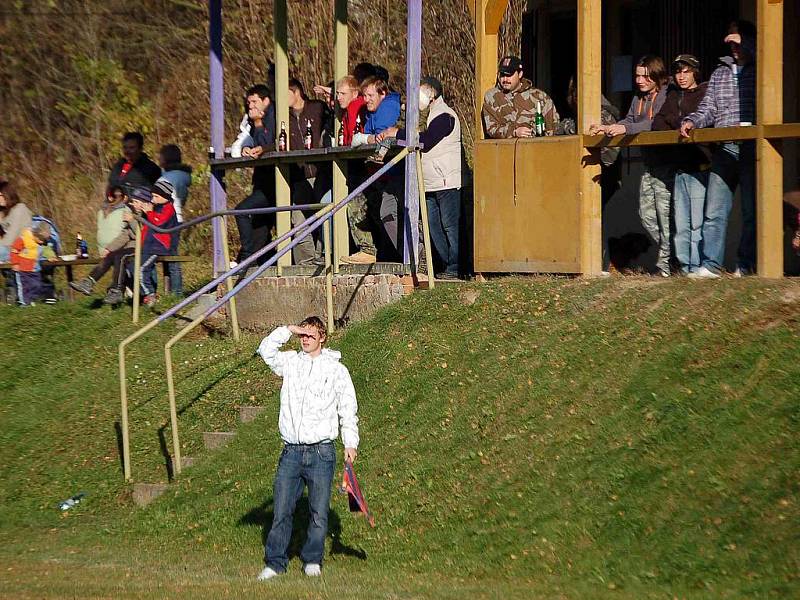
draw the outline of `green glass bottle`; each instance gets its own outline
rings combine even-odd
[[[541,111],[541,102],[537,100],[536,112],[534,118],[534,133],[536,137],[541,137],[545,135],[545,120],[543,115]]]

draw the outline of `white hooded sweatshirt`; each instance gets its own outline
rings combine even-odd
[[[292,334],[286,325],[276,329],[259,344],[258,353],[275,374],[284,378],[280,395],[279,429],[283,442],[291,444],[311,444],[335,440],[339,433],[337,418],[341,427],[342,440],[346,448],[358,448],[359,440],[356,394],[348,370],[340,361],[341,355],[338,351],[323,349],[321,354],[314,359],[305,352],[280,351],[280,347],[290,339]]]

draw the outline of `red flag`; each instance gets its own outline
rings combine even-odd
[[[365,499],[362,493],[351,462],[349,460],[345,462],[342,485],[339,492],[348,494],[348,499],[351,512],[358,512],[363,513],[372,527],[375,527],[375,520],[369,510]]]

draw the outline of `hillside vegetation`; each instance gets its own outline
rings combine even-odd
[[[0,104],[5,122],[0,140],[0,176],[17,182],[24,200],[37,211],[55,219],[68,240],[79,231],[91,237],[95,229],[94,219],[111,163],[119,157],[121,135],[127,130],[140,130],[146,135],[146,151],[154,157],[162,144],[177,143],[184,149],[184,160],[194,167],[194,180],[187,209],[193,215],[208,212],[209,169],[206,165],[210,137],[208,77],[208,0],[140,0],[134,3],[117,0],[28,0],[3,2],[0,12],[0,38],[3,42],[0,57]],[[442,80],[448,100],[461,118],[465,149],[471,154],[474,122],[474,27],[465,0],[424,1],[422,59],[422,72]],[[228,145],[234,140],[242,114],[244,91],[254,83],[267,81],[274,50],[272,0],[225,0],[223,4],[226,137]],[[406,2],[348,1],[350,66],[365,61],[382,64],[390,71],[392,86],[405,93]],[[311,92],[313,85],[333,80],[334,0],[289,0],[288,5],[290,70]],[[511,49],[518,54],[523,0],[512,0],[501,28],[501,51]],[[251,173],[233,172],[226,177],[232,207],[248,193]],[[184,241],[185,248],[196,251],[207,247],[210,228],[194,229]]]
[[[271,520],[271,484],[280,445],[276,427],[278,381],[252,353],[261,335],[249,335],[239,346],[218,334],[201,334],[178,345],[175,355],[183,453],[199,458],[158,501],[144,509],[133,509],[129,488],[122,481],[115,423],[119,417],[115,345],[133,329],[125,310],[94,309],[89,302],[22,310],[0,307],[0,333],[5,355],[0,397],[0,596],[15,598],[108,597],[463,598],[788,598],[800,596],[800,402],[800,285],[793,281],[729,280],[706,282],[615,279],[604,281],[520,278],[418,293],[333,337],[330,345],[341,350],[359,395],[362,441],[357,469],[377,521],[375,530],[349,513],[343,496],[334,497],[327,563],[322,580],[307,581],[294,559],[287,576],[266,586],[252,581],[260,567],[262,539]],[[138,481],[166,481],[164,449],[171,446],[161,346],[175,330],[171,323],[133,347],[129,362],[134,479]],[[212,452],[201,450],[201,432],[235,428],[239,434],[227,448]],[[255,422],[236,427],[237,405],[262,403],[267,408]],[[84,504],[60,514],[56,503],[79,490],[88,493]]]

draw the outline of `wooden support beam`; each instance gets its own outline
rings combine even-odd
[[[274,10],[273,19],[274,23],[275,65],[275,83],[274,98],[277,130],[279,135],[281,123],[285,123],[287,130],[287,149],[290,149],[288,93],[288,23],[287,0],[274,0]],[[276,166],[276,184],[275,194],[277,206],[290,206],[289,166]],[[291,227],[291,212],[286,211],[277,213],[277,232],[279,236],[289,231]],[[289,266],[291,262],[290,252],[278,259],[278,267]],[[282,248],[289,244],[288,239],[278,248]]]
[[[484,32],[489,35],[497,35],[504,15],[509,3],[509,0],[488,0],[484,9]]]
[[[782,210],[783,188],[783,164],[782,145],[780,140],[769,140],[762,137],[756,141],[756,189],[757,271],[760,277],[783,277],[783,215]],[[759,125],[771,125],[783,123],[783,17],[784,5],[782,0],[758,0],[757,24],[758,28],[757,53],[757,120]]]
[[[483,138],[483,126],[481,116],[484,94],[496,84],[498,56],[498,28],[488,34],[486,28],[486,10],[491,0],[476,0],[475,34],[476,50],[475,104],[476,108],[475,115],[476,134],[475,138],[476,142]]]
[[[334,77],[336,82],[348,74],[349,70],[348,59],[349,41],[348,32],[348,0],[335,0],[334,15],[335,46]],[[339,261],[340,257],[349,255],[349,229],[346,209],[338,211],[334,216],[333,247],[333,267],[336,273],[339,269]],[[338,161],[333,163],[333,200],[335,204],[347,195],[346,173],[347,165],[346,161]],[[337,119],[336,128],[336,140],[341,126],[341,121]]]
[[[601,77],[602,67],[601,44],[601,17],[602,11],[601,0],[578,0],[578,115],[579,133],[586,134],[592,124],[600,123],[601,107]],[[575,159],[580,161],[580,184],[581,206],[580,235],[581,253],[580,260],[582,273],[587,276],[598,276],[602,271],[602,246],[601,195],[599,150],[591,150],[581,146],[580,155]]]

